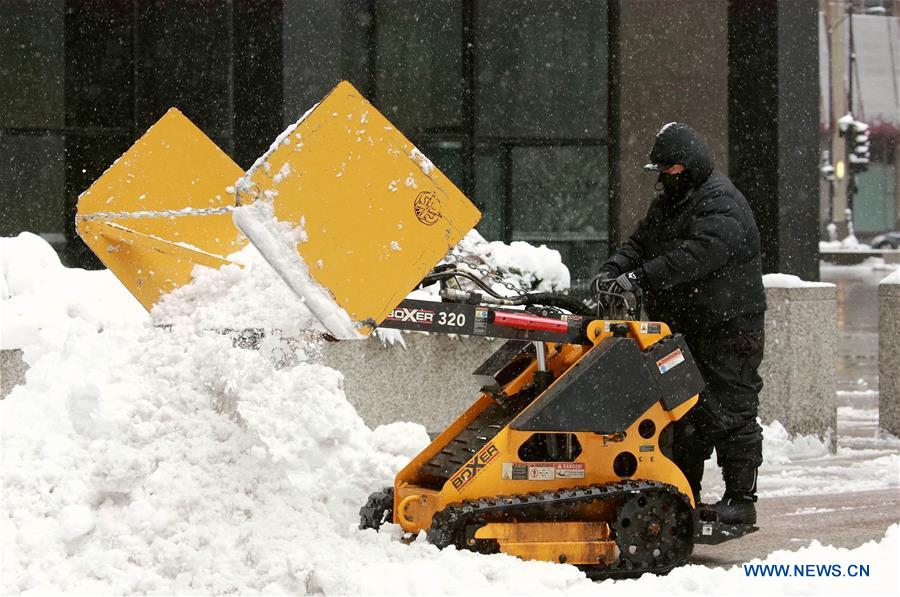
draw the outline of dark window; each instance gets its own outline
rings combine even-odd
[[[558,249],[570,269],[574,288],[586,284],[608,252],[608,149],[607,126],[608,52],[607,8],[605,0],[529,0],[478,2],[471,0],[441,0],[425,3],[412,0],[377,0],[371,18],[363,4],[356,8],[364,26],[347,19],[356,32],[368,31],[369,43],[350,46],[344,64],[358,64],[364,51],[370,74],[363,89],[380,109],[482,209],[483,217],[477,228],[488,240],[521,240]]]
[[[461,3],[457,0],[430,0],[424,3],[419,0],[380,0],[375,4],[376,26],[376,76],[375,87],[376,103],[387,118],[408,134],[438,132],[461,128],[463,124],[462,100],[464,85],[462,62],[462,18]]]
[[[0,127],[45,129],[61,127],[63,123],[64,80],[64,17],[62,4],[58,2],[3,2],[0,23],[0,110]]]
[[[515,0],[477,3],[476,21],[477,53],[477,128],[480,135],[500,137],[574,138],[585,139],[606,137],[607,53],[606,10],[605,2],[587,2],[583,0]]]

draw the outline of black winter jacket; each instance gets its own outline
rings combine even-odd
[[[647,313],[651,319],[668,323],[672,330],[690,336],[697,334],[726,334],[737,330],[762,329],[766,301],[762,280],[759,233],[747,201],[726,176],[713,169],[704,148],[702,155],[691,155],[679,163],[686,163],[697,185],[682,199],[674,203],[663,194],[657,196],[631,236],[605,264],[605,268],[618,275],[639,268],[643,269]]]

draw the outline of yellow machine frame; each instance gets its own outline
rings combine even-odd
[[[485,393],[395,477],[393,521],[405,531],[415,533],[429,528],[434,514],[453,504],[481,498],[494,498],[550,489],[554,490],[619,482],[627,479],[614,474],[613,459],[624,450],[639,455],[637,469],[628,479],[652,480],[674,486],[695,506],[687,479],[677,465],[664,455],[659,444],[660,434],[666,426],[684,416],[698,401],[697,394],[671,411],[666,411],[660,402],[655,403],[622,434],[607,436],[586,432],[574,432],[582,449],[573,463],[584,475],[545,484],[540,480],[514,480],[503,476],[503,463],[520,463],[518,450],[536,431],[515,431],[508,425],[503,428],[439,490],[427,489],[416,484],[421,468],[494,402],[494,397]],[[555,561],[560,550],[565,550],[568,563],[589,565],[614,556],[614,542],[609,539],[609,528],[588,513],[584,521],[552,523],[493,523],[480,528],[476,537],[497,539],[501,551],[528,559]],[[670,334],[668,326],[660,322],[657,333],[646,333],[647,322],[595,320],[589,325],[587,335],[592,345],[545,343],[547,365],[558,382],[565,372],[603,341],[611,337],[610,324],[624,323],[640,348],[644,350]],[[506,395],[514,395],[533,380],[538,364],[534,362],[503,388]],[[656,431],[652,438],[643,438],[638,432],[638,424],[648,418],[654,422]],[[565,463],[546,463],[549,468]],[[597,519],[603,519],[603,512],[596,512]]]

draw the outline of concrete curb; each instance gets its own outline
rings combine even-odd
[[[891,281],[879,284],[878,292],[879,296],[879,428],[896,436],[900,436],[900,277],[891,276]]]

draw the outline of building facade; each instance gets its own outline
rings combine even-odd
[[[765,268],[817,279],[818,202],[818,0],[428,0],[210,0],[187,2],[160,0],[10,0],[0,17],[0,186],[3,190],[0,235],[13,235],[25,230],[45,235],[72,265],[91,265],[91,257],[74,233],[73,217],[78,195],[170,106],[177,106],[241,166],[247,168],[285,126],[298,118],[342,78],[351,81],[470,197],[485,213],[478,228],[487,239],[545,244],[560,251],[577,288],[583,288],[612,248],[631,231],[653,197],[655,178],[641,171],[657,130],[667,121],[686,121],[706,136],[719,169],[728,172],[750,200],[763,233]]]

